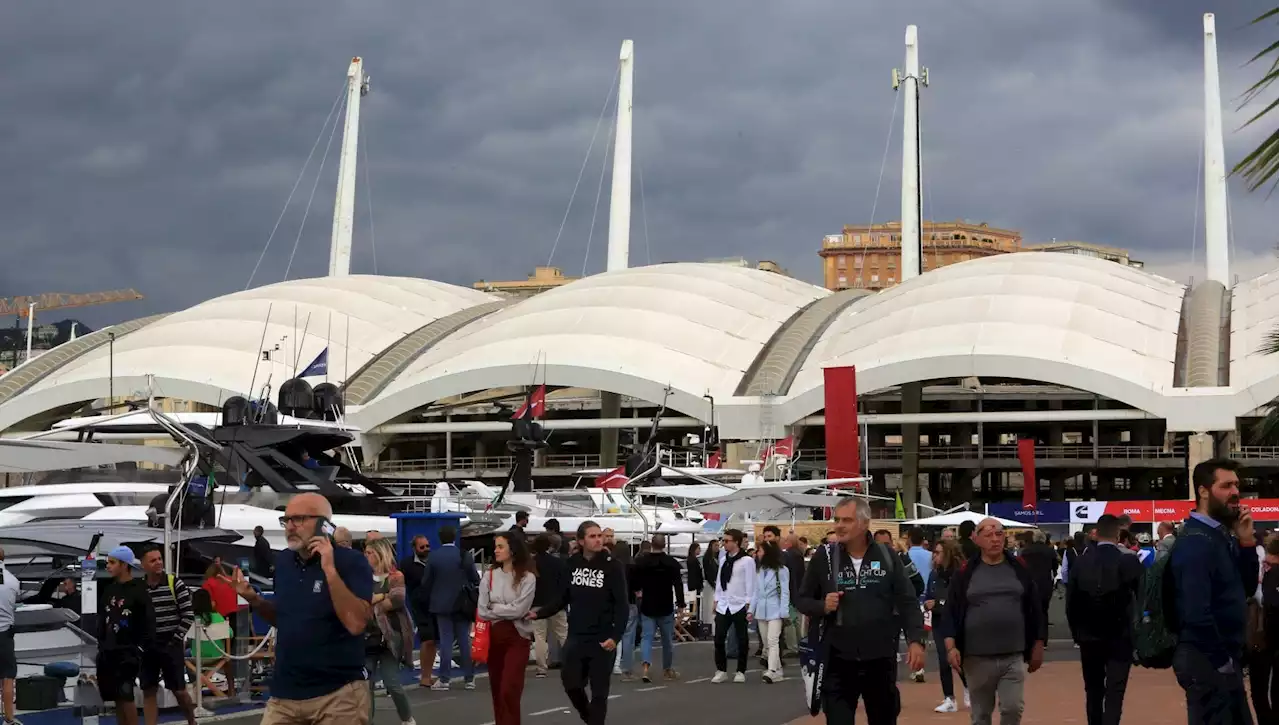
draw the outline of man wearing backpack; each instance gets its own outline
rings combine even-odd
[[[1178,635],[1172,663],[1178,681],[1186,693],[1189,721],[1195,723],[1252,724],[1242,676],[1246,623],[1246,599],[1256,590],[1258,562],[1252,519],[1240,506],[1238,462],[1228,459],[1213,459],[1198,464],[1191,474],[1197,497],[1197,508],[1187,520],[1167,559],[1172,581],[1175,618],[1169,628]]]
[[[1086,701],[1087,725],[1119,725],[1132,659],[1131,613],[1145,571],[1138,559],[1122,551],[1118,543],[1120,523],[1115,516],[1106,514],[1100,517],[1095,530],[1098,545],[1079,557],[1066,589],[1066,615],[1072,637],[1079,646]]]

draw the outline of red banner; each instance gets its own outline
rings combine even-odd
[[[823,369],[824,381],[825,427],[828,478],[847,478],[861,475],[859,434],[857,416],[856,375],[854,367],[832,367]]]
[[[1035,470],[1035,439],[1018,439],[1018,457],[1020,461],[1023,475],[1023,495],[1022,506],[1024,510],[1035,510],[1037,506],[1038,482]]]
[[[1156,523],[1164,521],[1174,522],[1185,520],[1195,508],[1195,503],[1191,501],[1147,500],[1137,501],[1106,501],[1102,511],[1091,517],[1091,521],[1096,521],[1098,515],[1104,513],[1116,516],[1128,515],[1134,523]],[[1249,510],[1255,521],[1280,521],[1280,499],[1241,499],[1241,505]],[[1086,504],[1102,504],[1105,502],[1086,502]]]

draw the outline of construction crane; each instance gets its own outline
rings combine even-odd
[[[52,310],[74,308],[140,300],[144,299],[144,295],[133,289],[127,289],[79,294],[57,293],[48,293],[32,296],[20,296],[9,298],[0,298],[0,315],[16,315],[20,317],[27,317],[32,302],[38,313]]]

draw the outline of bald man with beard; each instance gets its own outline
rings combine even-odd
[[[373,573],[363,553],[333,544],[331,524],[332,508],[325,497],[311,492],[293,497],[280,520],[285,529],[288,548],[276,555],[273,599],[269,601],[257,594],[237,568],[233,582],[237,591],[259,615],[276,627],[275,668],[270,697],[261,725],[368,725],[370,719],[369,690],[366,680],[364,635],[371,611]]]

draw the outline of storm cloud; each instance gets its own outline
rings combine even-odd
[[[0,295],[137,287],[148,300],[82,311],[90,325],[174,309],[243,288],[341,89],[350,55],[363,55],[374,88],[362,105],[362,151],[353,271],[382,273],[423,276],[460,284],[521,277],[548,260],[571,274],[603,270],[608,207],[608,176],[589,241],[612,109],[606,115],[559,244],[552,248],[614,75],[620,40],[636,42],[635,164],[632,264],[738,256],[778,261],[801,279],[820,280],[819,240],[843,225],[897,219],[901,122],[889,70],[902,64],[904,27],[915,22],[931,83],[921,99],[926,218],[970,218],[1021,230],[1028,243],[1073,239],[1129,248],[1153,270],[1183,281],[1203,266],[1203,218],[1197,196],[1202,120],[1201,13],[1217,12],[1229,165],[1263,137],[1264,127],[1238,128],[1254,111],[1235,107],[1262,69],[1245,65],[1275,30],[1247,25],[1266,5],[1149,0],[1030,3],[1007,0],[913,3],[665,1],[620,4],[574,1],[310,2],[275,0],[268,3],[132,3],[125,5],[8,3],[0,27],[6,61],[0,84],[7,110],[0,118],[1,215],[5,223]],[[338,142],[334,139],[304,228],[300,229],[327,133],[255,276],[254,284],[326,273]],[[1246,278],[1276,266],[1277,200],[1232,179],[1233,271]]]

